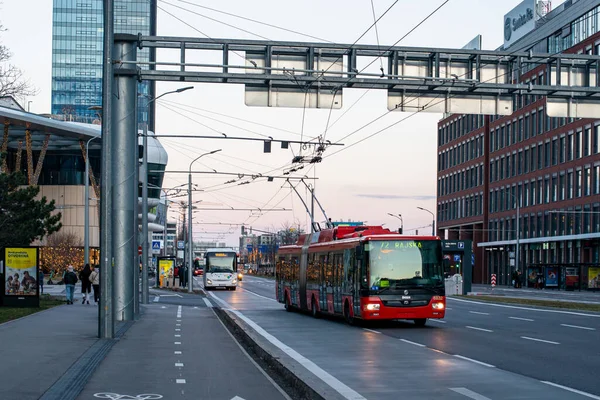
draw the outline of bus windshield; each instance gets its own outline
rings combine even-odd
[[[210,273],[234,273],[234,262],[236,258],[235,254],[216,253],[218,254],[211,254],[207,255],[207,261],[206,265],[207,269],[205,272]]]
[[[389,241],[371,241],[364,244],[368,255],[370,282],[370,290],[377,290],[398,289],[410,287],[438,286],[443,284],[443,267],[441,249],[441,242],[434,240],[421,241],[415,240],[393,240]]]

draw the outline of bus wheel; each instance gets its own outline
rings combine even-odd
[[[317,305],[315,300],[313,296],[311,303],[311,315],[315,318],[319,318],[318,310],[317,309]]]
[[[229,290],[235,291],[237,287],[233,287]]]
[[[288,297],[286,294],[285,299],[284,307],[286,311],[291,312],[292,310],[290,302]]]
[[[415,325],[421,327],[426,325],[427,320],[426,318],[423,318],[419,319],[414,319],[414,321]]]
[[[350,314],[350,307],[348,302],[346,302],[344,308],[344,317],[346,321],[349,325],[353,325],[355,324],[355,320]]]

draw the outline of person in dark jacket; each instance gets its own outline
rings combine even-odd
[[[90,304],[89,299],[92,287],[90,279],[91,272],[90,265],[86,264],[82,270],[79,275],[79,279],[81,280],[82,294],[82,304]]]
[[[74,272],[73,266],[69,265],[65,274],[64,275],[63,279],[65,286],[67,304],[73,304],[73,300],[75,285],[78,280],[77,276]]]

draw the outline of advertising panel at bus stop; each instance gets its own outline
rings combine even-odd
[[[38,249],[33,247],[24,247],[22,248],[6,248],[4,256],[4,299],[3,303],[5,306],[22,307],[39,307],[38,274]]]
[[[175,260],[171,258],[167,259],[159,259],[158,263],[159,267],[158,269],[159,273],[159,286],[164,287],[168,286],[169,280],[172,280],[174,272],[174,266]]]

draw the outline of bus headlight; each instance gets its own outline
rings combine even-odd
[[[234,278],[230,281],[234,284],[237,283],[237,279],[235,278]]]
[[[445,307],[444,303],[439,302],[436,302],[432,303],[432,308],[436,310],[443,310]]]
[[[380,304],[376,303],[371,303],[366,305],[365,309],[369,311],[375,311],[380,310]]]
[[[212,283],[211,279],[207,279],[207,284],[212,284]]]

